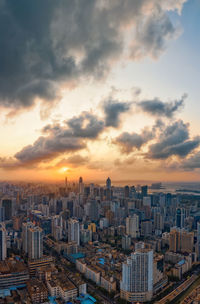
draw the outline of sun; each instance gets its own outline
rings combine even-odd
[[[64,173],[68,171],[70,169],[67,167],[62,167],[59,171],[62,173]]]

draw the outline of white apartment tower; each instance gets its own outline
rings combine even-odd
[[[69,219],[68,224],[68,242],[75,241],[79,247],[80,243],[80,230],[79,221],[75,219],[71,219],[73,218]]]
[[[38,259],[42,258],[43,254],[43,232],[41,228],[37,226],[28,229],[28,239],[29,237],[28,246],[28,256],[29,258],[35,260],[33,259]]]
[[[145,249],[139,249],[133,253],[127,258],[127,262],[123,263],[122,268],[122,280],[120,284],[120,297],[130,302],[141,302],[150,301],[153,295],[153,250]]]

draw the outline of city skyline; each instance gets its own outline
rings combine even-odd
[[[72,182],[82,176],[85,181],[104,181],[109,175],[113,182],[139,181],[162,182],[200,181],[200,139],[199,106],[198,101],[200,96],[198,91],[200,42],[198,38],[200,3],[196,0],[151,0],[99,1],[73,2],[60,0],[56,2],[49,0],[45,3],[20,0],[18,3],[1,1],[0,20],[1,24],[0,75],[0,97],[1,121],[0,138],[1,142],[0,161],[0,180],[60,182],[67,176]],[[5,28],[5,16],[10,22]]]

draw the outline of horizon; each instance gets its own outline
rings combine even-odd
[[[174,181],[168,180],[164,181],[158,180],[136,180],[132,179],[128,180],[112,180],[111,178],[112,186],[116,186],[116,183],[119,187],[120,185],[122,186],[126,185],[130,186],[134,184],[134,186],[142,185],[146,185],[151,186],[152,184],[161,183],[161,185],[180,184],[189,184],[193,185],[196,184],[200,184],[200,181]],[[4,180],[0,180],[0,183],[17,184],[23,183],[24,184],[28,183],[35,184],[64,184],[66,180],[54,180],[56,181],[50,180]],[[82,182],[86,185],[92,184],[93,183],[101,186],[106,184],[106,180],[84,180],[84,177]],[[68,180],[68,183],[78,183],[80,179],[75,179],[73,180]]]

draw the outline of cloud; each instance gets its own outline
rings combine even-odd
[[[48,105],[54,104],[59,98],[59,89],[61,85],[67,86],[73,81],[79,84],[82,78],[90,77],[96,79],[105,77],[114,63],[122,58],[125,49],[130,50],[132,61],[144,56],[158,57],[166,46],[166,42],[170,39],[176,38],[178,32],[167,15],[167,10],[181,10],[184,1],[178,0],[172,1],[166,6],[166,0],[119,0],[113,1],[83,0],[48,0],[44,1],[38,0],[0,0],[0,105],[13,109],[22,109],[31,107],[38,100]],[[127,46],[127,39],[133,33],[131,39],[135,42]]]
[[[19,162],[15,159],[11,157],[8,158],[4,157],[0,157],[0,168],[7,170],[13,170],[17,169],[20,165],[20,162]]]
[[[154,130],[144,129],[141,134],[136,133],[134,132],[132,133],[124,132],[116,138],[113,142],[114,143],[118,145],[123,153],[130,153],[135,149],[141,150],[140,149],[140,148],[151,140],[152,140],[154,136]]]
[[[156,98],[152,100],[144,100],[137,104],[138,107],[142,109],[144,112],[149,114],[153,116],[157,116],[161,117],[161,116],[170,118],[178,111],[184,106],[184,101],[187,96],[185,93],[180,100],[176,100],[172,102],[164,102]]]
[[[135,156],[131,156],[131,157],[126,158],[128,159],[122,159],[124,160],[117,158],[114,162],[114,164],[115,166],[123,169],[124,167],[124,170],[127,166],[131,167],[129,166],[135,165],[138,161],[138,160]]]
[[[112,100],[106,100],[103,104],[103,110],[105,114],[105,125],[108,127],[115,127],[115,128],[119,127],[120,123],[120,117],[122,113],[128,112],[131,106],[131,103],[125,102],[120,102]]]
[[[197,152],[193,154],[187,158],[182,160],[182,162],[180,163],[175,162],[171,164],[170,169],[182,170],[187,171],[192,171],[196,169],[200,169],[200,151],[197,151]]]
[[[175,28],[167,14],[160,9],[155,7],[153,12],[149,15],[143,18],[141,22],[137,24],[133,41],[131,45],[131,58],[136,59],[140,59],[146,56],[147,52],[149,56],[155,59],[159,57],[161,53],[165,50],[166,46],[166,41],[178,36],[180,32],[180,29]]]
[[[15,154],[15,158],[19,161],[23,163],[36,162],[44,161],[46,159],[50,159],[54,157],[55,157],[61,153],[81,150],[82,149],[86,147],[85,143],[79,138],[73,138],[62,131],[61,132],[61,133],[56,135],[58,136],[53,135],[46,137],[40,137],[31,145],[25,146],[22,150]]]
[[[76,117],[74,117],[66,122],[70,129],[73,135],[74,136],[78,137],[94,139],[103,131],[104,127],[104,121],[100,119],[95,115],[92,114],[88,112],[83,112],[80,116]]]
[[[189,138],[189,124],[185,124],[182,120],[179,120],[168,126],[163,129],[160,133],[154,144],[150,145],[148,153],[146,155],[147,158],[154,159],[165,159],[170,157],[174,155],[181,157],[185,157],[196,148],[199,146],[200,142],[200,137],[196,137],[192,139]]]
[[[73,167],[79,167],[79,166],[87,164],[89,162],[89,158],[88,157],[84,157],[80,155],[76,154],[74,155],[73,155],[67,158],[63,159],[56,164],[56,166],[60,167],[61,166],[69,166],[69,165]]]
[[[98,119],[98,117],[88,112],[83,112],[78,116],[68,120],[64,122],[64,125],[59,124],[47,125],[42,129],[42,133],[47,136],[41,136],[31,145],[26,146],[20,151],[15,154],[15,158],[22,163],[38,162],[53,158],[57,156],[62,153],[67,153],[80,150],[86,148],[87,145],[86,140],[90,139],[92,140],[97,138],[99,134],[103,131],[104,127],[103,121]]]
[[[185,2],[186,4],[187,0],[175,0],[177,1],[171,0],[167,0],[169,1],[163,1],[162,4],[163,9],[172,10],[177,10],[179,13],[180,15],[183,6]]]

